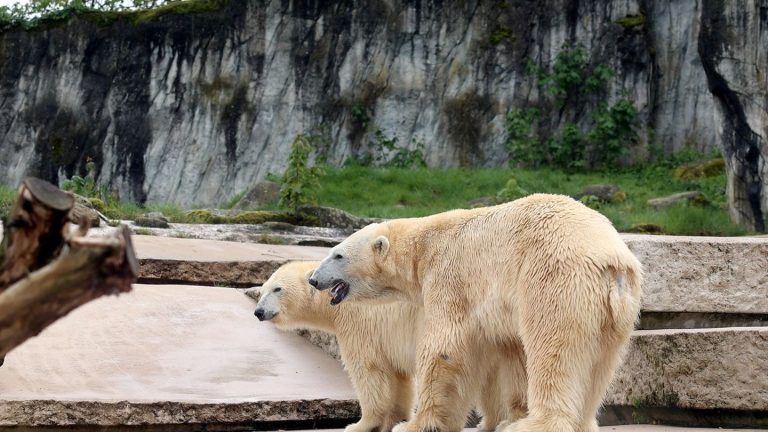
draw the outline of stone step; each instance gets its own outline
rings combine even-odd
[[[355,418],[359,413],[354,392],[340,364],[295,334],[280,332],[270,325],[260,325],[253,315],[253,303],[238,290],[206,287],[136,285],[131,293],[96,300],[76,310],[6,356],[5,363],[0,369],[0,426],[131,425],[156,425],[186,423],[226,424]]]
[[[768,237],[706,237],[660,236],[626,234],[622,237],[645,267],[644,310],[662,312],[704,312],[768,314]]]
[[[736,238],[657,236],[625,234],[623,238],[644,265],[646,284],[643,310],[658,312],[738,313],[768,314],[768,238],[740,237]],[[202,283],[208,285],[249,286],[262,284],[275,268],[287,261],[321,259],[327,254],[328,248],[307,246],[290,246],[148,236],[133,236],[137,251],[142,263],[141,278],[146,281],[177,281],[191,284]]]
[[[658,425],[641,425],[636,425],[604,426],[600,428],[600,432],[752,432],[761,431],[758,429],[724,429],[679,427]],[[343,429],[325,429],[323,430],[315,430],[311,432],[344,432]],[[465,428],[464,432],[475,432],[478,430],[474,428]],[[295,431],[298,432],[310,432],[308,429],[304,431]]]
[[[625,240],[644,265],[646,276],[642,328],[749,326],[768,324],[768,238],[743,237],[731,238],[624,235]],[[318,247],[286,246],[206,240],[145,236],[134,236],[137,253],[141,261],[140,280],[147,283],[175,283],[245,287],[262,284],[277,267],[290,260],[320,260],[327,254],[328,248]]]
[[[655,330],[639,330],[634,332],[624,363],[619,369],[605,400],[606,406],[601,415],[601,424],[621,424],[639,422],[653,422],[688,425],[753,426],[768,428],[768,326],[743,328]],[[301,330],[300,334],[335,358],[339,358],[338,346],[334,337],[323,332]]]
[[[146,283],[177,283],[197,285],[211,285],[235,287],[246,287],[262,284],[280,265],[293,260],[321,260],[327,253],[327,248],[308,246],[269,245],[263,244],[222,241],[136,235],[132,237],[140,263],[140,281]]]
[[[123,296],[102,298],[80,308],[10,353],[0,371],[0,426],[131,425],[169,425],[178,424],[225,425],[256,429],[271,425],[282,428],[336,421],[337,427],[359,415],[354,392],[340,364],[298,335],[277,331],[272,325],[258,322],[253,316],[254,302],[237,290],[214,287],[136,285],[134,291]],[[768,427],[768,329],[761,328],[713,330],[637,331],[625,365],[621,368],[601,419],[603,424],[643,420],[720,426],[745,425]]]

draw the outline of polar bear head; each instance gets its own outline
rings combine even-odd
[[[330,289],[332,306],[338,304],[346,299],[355,300],[375,300],[385,302],[398,300],[398,290],[394,288],[395,281],[391,278],[397,274],[391,270],[394,265],[390,257],[390,250],[389,229],[386,223],[369,225],[353,234],[332,249],[328,255],[315,270],[309,280],[309,284],[320,290]]]
[[[270,321],[281,329],[287,329],[300,328],[308,318],[306,314],[317,292],[308,284],[307,280],[314,269],[318,266],[320,262],[293,262],[285,264],[276,270],[270,277],[258,290],[258,303],[254,315],[261,321]]]

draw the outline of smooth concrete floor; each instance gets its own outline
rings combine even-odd
[[[7,355],[0,372],[0,400],[19,400],[172,401],[208,402],[313,399],[354,399],[355,395],[341,364],[296,334],[280,332],[270,324],[260,322],[253,316],[255,303],[237,290],[225,288],[160,285],[154,286],[135,285],[132,293],[98,299],[74,311]]]
[[[132,238],[138,259],[159,259],[189,261],[257,261],[280,260],[322,260],[328,253],[329,249],[323,247],[261,244],[195,239],[183,239],[168,237],[133,235]]]

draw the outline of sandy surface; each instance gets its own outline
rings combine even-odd
[[[298,335],[278,331],[272,325],[259,322],[253,315],[254,303],[239,291],[222,288],[136,285],[134,291],[124,295],[99,299],[76,310],[9,354],[0,370],[0,398],[7,401],[41,399],[106,401],[191,401],[198,402],[315,399],[354,399],[354,392],[340,364]]]

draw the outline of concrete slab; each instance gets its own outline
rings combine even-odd
[[[645,281],[644,311],[651,312],[768,314],[768,239],[752,237],[690,237],[638,235],[624,234],[623,238],[645,266]],[[145,283],[179,283],[244,287],[262,284],[277,267],[290,260],[304,260],[323,259],[329,249],[321,247],[286,246],[147,236],[135,236],[134,240],[141,263],[140,278]],[[741,321],[754,321],[748,317]]]
[[[137,286],[131,294],[100,299],[78,309],[8,355],[0,373],[0,425],[128,424],[191,423],[210,421],[227,422],[269,420],[298,420],[316,418],[352,418],[358,413],[353,390],[340,364],[299,336],[278,331],[271,325],[260,325],[253,315],[253,303],[241,293],[233,289],[180,286]]]
[[[665,407],[702,410],[723,409],[738,411],[768,412],[768,327],[739,328],[636,331],[631,341],[627,357],[619,370],[606,398],[606,404],[636,407]]]
[[[747,327],[742,328],[655,330],[643,330],[634,332],[624,364],[619,369],[612,386],[608,392],[605,403],[617,408],[625,407],[632,411],[640,411],[646,408],[671,408],[677,410],[732,410],[734,419],[742,413],[768,412],[768,327]],[[302,331],[300,334],[335,358],[339,358],[338,345],[334,336],[319,331]],[[758,424],[768,426],[768,417],[762,416]],[[746,424],[755,424],[756,420],[748,420]],[[667,414],[662,412],[661,419]]]
[[[695,428],[679,427],[656,425],[623,425],[619,426],[606,426],[600,427],[600,432],[716,432],[755,432],[761,430],[755,429],[731,429]],[[343,429],[325,429],[320,431],[295,431],[298,432],[343,432]],[[465,428],[464,432],[474,432],[478,429],[472,428]]]
[[[174,283],[237,286],[242,287],[262,284],[278,267],[288,261],[297,260],[318,260],[324,258],[327,253],[327,248],[308,246],[290,246],[193,239],[147,236],[132,236],[140,263],[140,281],[150,283]]]
[[[623,238],[645,267],[645,281],[643,311],[745,313],[768,314],[768,239],[753,237],[708,237],[656,236],[624,234]]]

